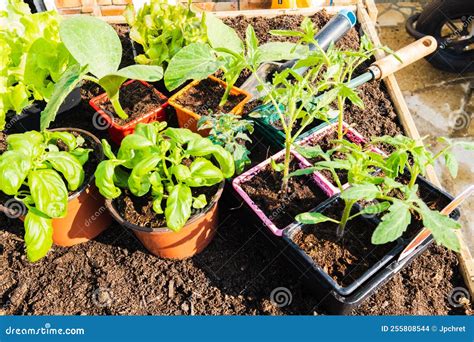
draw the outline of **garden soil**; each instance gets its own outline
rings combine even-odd
[[[103,233],[92,241],[69,248],[55,246],[45,258],[33,264],[27,261],[24,248],[22,223],[0,214],[0,314],[37,315],[55,314],[164,315],[213,315],[230,314],[246,315],[267,314],[274,315],[293,314],[314,315],[325,314],[315,299],[304,290],[301,277],[293,262],[284,256],[284,252],[273,238],[259,230],[242,206],[233,205],[228,192],[220,202],[220,225],[216,236],[207,249],[195,257],[181,261],[164,260],[149,254],[131,232],[114,223]],[[462,279],[456,255],[442,247],[433,245],[409,266],[381,288],[353,313],[360,315],[426,315],[473,314],[472,304],[456,308],[449,304],[450,293],[457,287],[466,287]],[[402,129],[396,117],[391,103],[383,87],[376,81],[361,87],[366,110],[348,108],[345,119],[365,136],[400,133]],[[86,82],[83,88],[83,105],[71,111],[65,122],[57,121],[54,126],[72,126],[86,129],[101,137],[106,137],[106,131],[95,121],[94,112],[87,104],[91,96],[102,91]],[[242,33],[248,22],[257,23],[257,33],[262,42],[269,39],[268,32],[271,28],[295,28],[303,18],[284,17],[269,19],[231,19]],[[271,302],[271,294],[277,287],[284,287],[291,291],[291,302],[282,308]],[[255,156],[265,156],[268,148],[256,139],[253,151]],[[357,33],[354,29],[341,44],[357,42]],[[312,17],[320,26],[328,20],[326,13]]]

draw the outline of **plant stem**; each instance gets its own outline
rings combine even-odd
[[[352,208],[356,201],[350,200],[349,201],[345,201],[345,206],[342,217],[340,221],[340,223],[337,229],[337,237],[342,238],[347,223],[349,219]]]
[[[285,154],[284,165],[283,176],[282,189],[285,194],[287,193],[288,187],[288,183],[289,179],[288,178],[290,166],[291,154],[291,146],[292,146],[291,142],[287,139],[285,142]]]
[[[129,117],[128,116],[124,111],[120,103],[118,94],[109,100],[111,101],[111,102],[116,113],[121,119],[125,120]]]
[[[342,95],[337,97],[338,101],[338,108],[339,112],[338,119],[338,140],[342,140],[343,138],[343,125],[344,111],[344,107]]]

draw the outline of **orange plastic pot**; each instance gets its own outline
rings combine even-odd
[[[209,135],[209,130],[198,131],[197,127],[197,123],[201,116],[191,110],[184,107],[178,103],[177,104],[177,99],[182,97],[193,87],[194,87],[201,82],[201,80],[197,80],[192,82],[171,97],[168,101],[171,106],[175,109],[177,116],[179,127],[183,128],[187,128],[194,132],[198,133],[205,137]],[[234,95],[241,95],[242,93],[246,97],[237,105],[229,112],[240,116],[245,104],[251,99],[251,94],[241,89],[233,86],[229,94]],[[227,87],[227,84],[223,81],[213,76],[209,76],[208,78],[213,81],[219,83],[224,87]]]
[[[165,258],[174,259],[185,259],[193,256],[204,250],[212,240],[217,230],[218,224],[218,202],[224,187],[224,182],[222,182],[216,194],[205,209],[200,213],[190,218],[186,224],[179,232],[175,232],[165,227],[159,228],[153,228],[138,226],[126,221],[120,214],[114,205],[112,200],[106,200],[106,205],[114,219],[125,228],[131,229],[147,250],[154,255]]]
[[[112,220],[110,215],[105,206],[104,199],[99,193],[94,183],[94,174],[89,179],[84,181],[82,187],[68,198],[67,215],[63,218],[56,218],[52,220],[53,230],[53,241],[56,245],[65,246],[70,246],[89,241],[97,236],[105,230],[111,224]],[[98,154],[99,161],[103,159],[103,152],[100,142],[95,136],[88,132],[77,128],[58,128],[50,131],[59,131],[76,132],[86,139],[93,141],[95,145],[94,152]],[[17,212],[9,208],[0,205],[0,210],[10,217],[18,217]],[[19,218],[23,220],[24,216]]]

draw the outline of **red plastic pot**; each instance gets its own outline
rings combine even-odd
[[[147,113],[136,119],[129,122],[124,125],[119,125],[112,115],[107,114],[101,107],[101,105],[109,101],[106,92],[100,95],[91,99],[89,103],[106,123],[109,135],[113,142],[119,145],[125,136],[133,133],[137,124],[142,123],[150,123],[156,121],[165,121],[167,117],[165,109],[168,105],[168,98],[162,94],[147,82],[134,80],[130,80],[123,84],[122,88],[126,87],[135,82],[139,82],[153,91],[163,102],[161,106]]]

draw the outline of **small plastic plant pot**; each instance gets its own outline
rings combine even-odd
[[[189,109],[184,107],[177,102],[178,99],[184,96],[192,88],[199,84],[202,80],[197,80],[190,83],[175,94],[169,98],[169,104],[175,109],[178,121],[179,127],[183,128],[187,128],[194,132],[198,133],[204,137],[209,136],[209,130],[205,130],[199,131],[197,128],[197,123],[201,116]],[[237,87],[232,87],[230,94],[233,95],[245,95],[244,99],[232,109],[228,112],[238,115],[240,115],[246,103],[251,99],[251,95],[247,92]],[[225,88],[227,86],[225,82],[211,75],[207,78],[220,84]]]
[[[24,109],[21,114],[16,114],[13,112],[7,114],[7,122],[4,129],[8,135],[9,134],[22,133],[33,130],[40,131],[40,114],[47,104],[44,102],[38,102]],[[74,108],[81,103],[81,87],[78,86],[69,94],[59,108],[56,118],[59,118],[66,114],[66,112]]]
[[[105,126],[107,127],[109,135],[112,141],[118,145],[119,145],[125,136],[133,133],[137,124],[142,123],[150,123],[156,121],[166,121],[167,118],[165,109],[168,105],[168,99],[162,94],[147,82],[134,80],[130,80],[122,85],[122,89],[136,82],[138,82],[151,89],[162,102],[160,106],[147,113],[143,113],[143,115],[123,125],[116,123],[116,120],[112,114],[108,114],[101,106],[109,100],[106,93],[104,93],[91,99],[89,103],[105,122]]]
[[[52,220],[53,230],[53,241],[56,245],[63,246],[71,246],[91,240],[100,234],[110,226],[112,219],[105,206],[104,199],[100,194],[94,183],[95,178],[93,173],[90,178],[84,181],[83,185],[75,192],[68,197],[67,215],[63,218],[56,218]],[[50,131],[58,131],[77,132],[85,139],[94,143],[95,147],[94,152],[98,154],[99,161],[103,160],[103,151],[99,140],[95,136],[88,132],[77,128],[58,128]],[[18,217],[17,213],[8,208],[0,205],[0,209],[10,217]],[[19,219],[24,220],[23,215]]]
[[[114,205],[113,200],[106,200],[106,205],[112,216],[119,224],[128,229],[132,230],[148,251],[154,255],[159,257],[171,259],[185,259],[193,256],[204,250],[212,240],[218,228],[218,202],[224,189],[224,182],[221,182],[219,189],[210,202],[202,212],[190,218],[183,228],[177,232],[172,231],[166,227],[158,228],[152,228],[135,225],[125,220],[120,214]]]
[[[411,263],[415,258],[426,250],[433,241],[431,236],[424,241],[421,245],[405,258],[399,261],[397,259],[401,252],[411,241],[414,236],[400,238],[394,242],[395,246],[383,257],[354,282],[348,286],[342,287],[318,265],[297,245],[292,240],[295,234],[305,226],[295,222],[284,230],[281,241],[282,247],[288,252],[288,256],[293,261],[296,270],[302,270],[305,287],[320,301],[319,305],[331,314],[348,314],[370,296],[379,288],[390,280],[399,272]],[[417,181],[421,197],[427,199],[437,199],[442,206],[446,205],[453,200],[452,196],[434,185],[422,177],[418,177]],[[330,206],[340,200],[338,196],[334,196],[313,210],[323,212]],[[375,217],[365,218],[369,226],[379,223],[379,219]],[[461,212],[457,209],[450,214],[451,219],[458,220]],[[361,206],[355,205],[354,211],[360,210]]]
[[[283,150],[269,158],[237,177],[232,181],[232,185],[237,194],[257,217],[259,221],[271,231],[275,236],[282,236],[284,227],[277,227],[273,222],[258,206],[245,191],[242,186],[256,175],[261,172],[270,164],[272,159],[275,160],[281,159],[286,152]],[[294,150],[290,151],[294,158],[298,161],[300,168],[306,168],[310,166],[307,160]]]
[[[297,142],[297,145],[304,146],[314,146],[314,144],[318,142],[326,136],[335,132],[338,126],[338,123],[333,123],[330,125],[328,125],[301,140]],[[320,172],[316,171],[314,174],[314,180],[326,194],[330,197],[340,193],[340,189],[336,186],[326,177]],[[354,143],[359,144],[365,144],[366,141],[362,135],[348,125],[347,123],[343,122],[343,127],[345,134],[345,138]],[[373,151],[384,155],[383,152],[378,149],[373,149]],[[350,185],[347,183],[342,185],[344,190]]]

